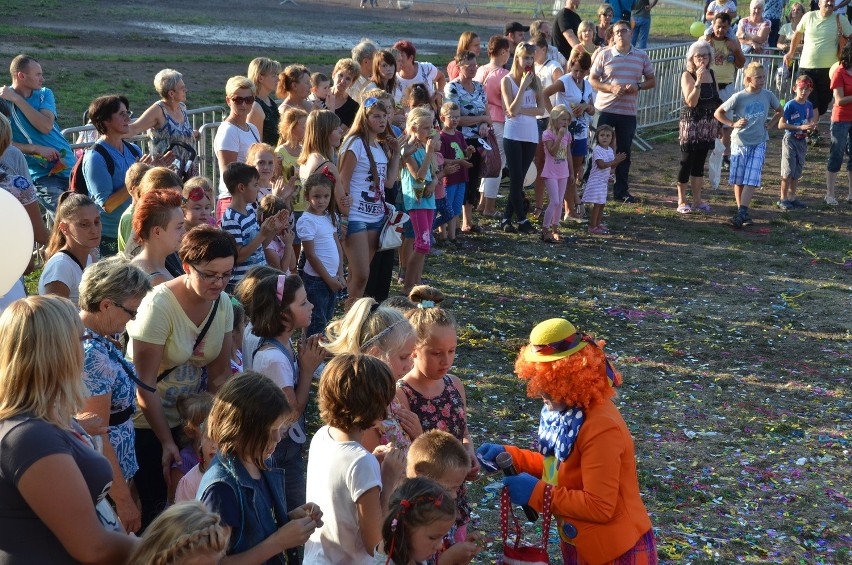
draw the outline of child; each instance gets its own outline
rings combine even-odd
[[[548,194],[548,205],[544,215],[541,237],[542,241],[549,243],[558,243],[561,239],[558,233],[558,229],[565,193],[569,178],[573,177],[572,163],[569,154],[572,138],[568,128],[572,121],[572,115],[565,106],[560,104],[554,107],[551,112],[547,127],[542,135],[545,156],[544,165],[541,172]]]
[[[230,365],[232,374],[242,373],[244,369],[242,348],[243,346],[243,338],[246,322],[245,311],[243,307],[237,299],[231,297],[231,301],[234,315],[233,321],[232,342]]]
[[[414,367],[398,384],[397,399],[403,407],[411,410],[419,419],[423,430],[440,429],[447,431],[463,443],[469,455],[470,465],[466,479],[471,480],[478,474],[479,466],[475,458],[474,447],[466,422],[467,418],[466,399],[463,385],[458,378],[448,373],[454,361],[457,342],[457,332],[455,319],[449,311],[442,309],[439,305],[443,300],[443,294],[427,285],[413,288],[408,297],[419,306],[406,314],[417,335],[417,343],[413,353]],[[470,514],[466,493],[466,488],[463,484],[458,493],[458,505],[461,518],[459,526],[463,531]]]
[[[280,142],[275,151],[275,155],[279,158],[281,166],[281,179],[287,183],[279,194],[289,206],[292,213],[294,226],[307,207],[307,202],[303,196],[300,158],[302,154],[302,148],[306,133],[306,127],[308,114],[303,110],[296,108],[289,108],[283,113],[279,126]],[[300,241],[294,229],[292,246],[295,258],[299,257],[301,249]]]
[[[733,18],[737,18],[737,5],[735,1],[731,0],[711,0],[707,5],[705,11],[705,22],[709,29],[715,18],[716,14],[721,13],[727,13]],[[735,37],[733,30],[728,33],[731,38]]]
[[[266,218],[271,217],[282,211],[287,211],[288,221],[279,233],[275,235],[269,243],[264,246],[264,254],[268,265],[287,274],[295,273],[296,262],[292,246],[295,231],[293,227],[293,219],[285,200],[273,194],[268,194],[260,201],[259,212],[260,221],[263,222]]]
[[[607,227],[601,223],[602,215],[606,201],[608,189],[607,185],[613,168],[623,161],[627,156],[623,153],[615,154],[611,146],[614,140],[614,129],[608,125],[599,125],[595,134],[595,146],[593,150],[589,176],[585,186],[582,199],[582,203],[592,203],[593,207],[589,222],[588,233],[597,235],[609,233]]]
[[[148,163],[136,162],[129,168],[125,174],[125,185],[131,197],[131,203],[122,214],[119,220],[118,235],[118,248],[119,252],[124,252],[127,242],[131,239],[132,227],[132,220],[134,209],[139,197],[138,191],[138,187],[143,177],[148,170],[152,168]]]
[[[801,177],[807,152],[807,136],[809,131],[813,131],[817,126],[814,116],[814,108],[808,97],[813,88],[813,80],[807,75],[802,74],[797,77],[795,84],[795,98],[785,104],[783,114],[779,121],[779,129],[786,130],[782,142],[782,157],[780,199],[777,204],[783,210],[807,207],[797,197],[797,187],[798,181]]]
[[[433,557],[441,548],[444,536],[452,525],[455,514],[455,503],[448,493],[437,483],[426,478],[410,478],[402,482],[392,495],[387,515],[382,526],[382,541],[377,548],[372,563],[376,565],[418,565]]]
[[[199,428],[201,439],[200,446],[197,455],[198,463],[189,470],[185,475],[180,478],[175,491],[174,502],[177,503],[188,501],[194,501],[203,475],[209,467],[217,452],[216,444],[210,439],[208,431],[208,424],[206,419]]]
[[[543,398],[536,451],[494,444],[482,444],[477,452],[487,466],[495,470],[495,460],[500,453],[509,452],[519,475],[505,477],[503,482],[508,488],[512,503],[529,506],[541,513],[550,494],[552,498],[551,511],[557,518],[564,563],[629,563],[635,565],[658,563],[652,524],[640,495],[633,438],[613,400],[616,386],[621,385],[621,375],[610,364],[602,348],[603,342],[596,343],[588,336],[581,333],[567,320],[555,318],[540,323],[530,333],[530,344],[522,349],[515,364],[515,373],[527,382],[527,396]]]
[[[310,323],[312,306],[308,299],[301,279],[297,276],[278,275],[265,277],[257,285],[250,309],[253,333],[261,338],[257,348],[246,353],[252,357],[252,369],[268,378],[283,391],[290,409],[292,425],[288,428],[272,454],[274,466],[285,471],[287,479],[285,489],[288,508],[297,508],[305,504],[305,483],[302,456],[303,445],[306,440],[304,414],[310,391],[312,376],[319,365],[324,353],[319,344],[319,335],[306,339],[304,331]],[[300,351],[298,355],[292,343],[292,335],[297,328],[303,330]]]
[[[457,130],[460,118],[460,108],[455,102],[447,102],[441,108],[440,114],[443,127],[440,133],[440,154],[444,156],[443,185],[450,218],[447,229],[449,241],[456,245],[460,244],[456,238],[459,219],[462,213],[468,176],[468,169],[473,166],[469,160],[476,148],[472,146],[468,147],[464,137],[461,132]],[[440,225],[436,217],[434,227]],[[436,189],[436,198],[440,197]]]
[[[212,395],[206,392],[200,392],[191,394],[182,394],[177,397],[176,406],[183,424],[182,431],[179,441],[181,464],[173,463],[170,471],[171,477],[169,483],[168,501],[173,502],[175,497],[175,490],[180,480],[200,462],[200,453],[202,438],[201,426],[206,420],[212,407],[213,399]]]
[[[412,444],[408,452],[406,474],[408,478],[423,477],[433,480],[444,488],[454,500],[464,483],[471,466],[470,456],[460,441],[445,431],[434,429],[420,435]],[[459,515],[444,540],[444,550],[440,557],[440,562],[467,563],[477,554],[480,548],[477,544],[478,535],[466,535],[466,527],[458,528]]]
[[[440,180],[434,170],[434,156],[441,143],[439,134],[432,129],[433,115],[430,109],[418,106],[409,112],[406,123],[406,133],[411,136],[415,150],[403,157],[403,167],[401,177],[404,206],[409,215],[413,232],[413,251],[407,259],[406,274],[403,286],[403,293],[408,293],[421,279],[426,256],[431,249],[431,234],[435,210],[434,189]]]
[[[264,197],[273,192],[273,184],[272,180],[275,169],[276,161],[276,156],[273,147],[265,143],[255,143],[250,146],[246,158],[246,164],[253,166],[258,170],[258,196],[255,205]]]
[[[380,360],[368,355],[346,353],[337,356],[327,364],[320,380],[319,391],[320,414],[325,424],[316,433],[311,442],[308,461],[308,495],[324,508],[323,527],[313,533],[305,546],[304,562],[319,565],[342,563],[353,565],[372,565],[374,549],[382,539],[379,517],[386,514],[390,494],[404,471],[404,453],[393,447],[382,448],[383,456],[381,462],[360,444],[364,432],[385,416],[396,389],[389,367]]]
[[[257,285],[268,276],[276,276],[283,273],[279,270],[266,265],[252,267],[240,283],[235,287],[234,296],[243,306],[247,321],[243,331],[242,350],[249,354],[243,356],[243,367],[245,372],[252,369],[252,354],[259,346],[260,338],[253,333],[253,326],[251,322],[253,306]]]
[[[221,224],[222,230],[234,236],[238,247],[238,258],[226,291],[231,294],[235,286],[252,266],[265,263],[262,246],[270,241],[280,231],[287,220],[287,215],[280,213],[265,219],[262,225],[258,223],[252,204],[257,200],[258,189],[257,184],[259,176],[257,169],[244,163],[234,162],[228,165],[223,173],[223,179],[227,188],[231,195],[231,200],[223,215]]]
[[[296,230],[302,244],[306,259],[304,270],[304,280],[308,298],[314,307],[306,335],[322,334],[326,326],[333,316],[338,292],[344,289],[346,285],[343,270],[342,250],[337,234],[337,216],[332,195],[334,188],[334,181],[321,173],[313,173],[304,183],[304,195],[309,204],[307,209],[297,222]]]
[[[252,371],[229,378],[218,392],[209,417],[210,438],[218,445],[219,452],[208,470],[203,476],[198,492],[198,498],[208,510],[219,514],[232,531],[226,555],[238,557],[248,563],[287,564],[284,551],[301,546],[321,524],[322,513],[318,505],[309,503],[291,510],[286,506],[284,490],[286,484],[283,470],[275,468],[267,468],[264,462],[272,453],[281,437],[281,429],[292,421],[292,412],[283,391],[268,378]]]
[[[413,368],[412,355],[416,339],[413,328],[401,311],[378,304],[373,298],[363,298],[356,301],[344,317],[333,322],[327,328],[328,342],[323,343],[323,348],[333,355],[345,353],[365,353],[379,358],[387,364],[395,381],[406,375]],[[413,439],[423,433],[418,418],[409,410],[403,408],[395,398],[389,406],[388,415],[380,423],[364,431],[361,443],[371,453],[377,446],[391,444],[402,450],[407,450]]]
[[[780,103],[775,94],[763,88],[766,76],[762,62],[751,62],[745,69],[744,90],[736,93],[719,107],[714,115],[724,126],[733,128],[731,136],[731,160],[729,182],[734,185],[734,190],[738,211],[730,221],[735,228],[752,225],[753,221],[747,211],[755,189],[761,184],[761,174],[764,163],[768,133],[767,128],[775,128],[782,114]],[[776,111],[768,125],[767,120],[770,108]]]
[[[155,565],[177,563],[216,563],[221,561],[229,542],[231,530],[223,524],[219,515],[209,511],[199,502],[194,501],[194,492],[193,500],[180,503],[168,508],[153,521],[127,562],[137,565]]]
[[[205,177],[198,176],[190,179],[184,184],[182,192],[185,230],[188,231],[199,225],[206,225],[215,223],[212,212],[213,208],[213,190],[209,182]]]
[[[314,103],[315,109],[318,105],[320,109],[328,109],[326,101],[330,91],[331,82],[328,76],[319,72],[315,72],[310,75],[311,93],[308,97],[308,101]]]

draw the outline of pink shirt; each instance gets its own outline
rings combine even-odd
[[[545,162],[541,174],[541,178],[566,179],[569,175],[568,159],[569,157],[569,149],[572,139],[570,133],[567,132],[560,141],[554,156],[544,145]],[[556,141],[556,134],[549,128],[542,133],[542,143]]]
[[[483,84],[486,96],[487,105],[487,109],[493,122],[504,123],[505,119],[505,113],[503,107],[501,88],[501,82],[503,77],[507,75],[510,71],[490,63],[478,68],[474,80]]]

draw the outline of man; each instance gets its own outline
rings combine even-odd
[[[539,33],[543,34],[546,38],[548,42],[547,58],[556,62],[562,67],[564,68],[567,62],[566,58],[561,54],[553,43],[553,39],[552,28],[549,22],[542,20],[534,20],[529,27],[530,38],[534,38]]]
[[[53,92],[48,88],[43,87],[44,78],[41,66],[37,60],[22,53],[13,59],[10,66],[12,85],[0,87],[0,97],[10,103],[12,107],[10,120],[12,125],[13,143],[25,154],[31,177],[35,185],[37,194],[48,215],[48,224],[52,226],[52,220],[60,195],[68,189],[71,170],[77,159],[56,123],[57,113]]]
[[[591,85],[599,94],[595,101],[595,107],[599,114],[598,126],[608,124],[614,128],[616,136],[616,150],[626,155],[626,159],[616,167],[615,176],[614,196],[617,201],[636,202],[635,198],[628,191],[628,180],[631,158],[631,148],[636,129],[637,100],[640,91],[653,88],[656,83],[653,66],[646,53],[631,46],[632,33],[629,22],[622,20],[612,25],[614,45],[600,50],[593,63],[589,78]]]
[[[576,11],[580,5],[580,0],[566,0],[565,7],[556,16],[553,25],[553,43],[557,48],[559,52],[566,60],[570,58],[571,49],[580,44],[580,42],[577,36],[577,31],[582,19]]]
[[[362,93],[366,85],[371,82],[371,78],[373,73],[372,64],[374,54],[378,51],[378,47],[371,39],[363,38],[351,51],[352,58],[360,67],[360,76],[348,89],[349,96],[354,100],[360,102]]]
[[[524,41],[526,32],[530,30],[529,26],[524,26],[518,22],[509,22],[504,29],[504,36],[510,41],[510,56],[507,62],[504,66],[507,70],[511,70],[516,46]]]
[[[659,0],[635,0],[632,9],[632,13],[634,25],[632,44],[640,49],[646,49],[651,25],[651,11],[657,4]]]
[[[847,37],[852,35],[852,24],[844,17],[834,18],[834,0],[819,0],[819,11],[807,12],[802,18],[791,40],[789,51],[784,56],[784,64],[789,67],[793,63],[798,46],[803,42],[803,48],[799,62],[800,72],[807,75],[812,79],[814,86],[809,98],[815,109],[815,121],[826,112],[833,95],[830,86],[829,68],[837,61],[838,35],[838,21],[840,26],[840,33]]]

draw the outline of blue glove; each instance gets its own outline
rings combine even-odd
[[[511,502],[517,505],[527,505],[536,486],[539,480],[527,473],[523,473],[513,476],[508,476],[503,479],[504,486],[508,487],[510,496]]]
[[[505,452],[505,448],[501,445],[486,443],[480,445],[476,451],[476,455],[481,467],[487,472],[492,473],[496,472],[499,470],[496,464],[496,457],[501,453]]]

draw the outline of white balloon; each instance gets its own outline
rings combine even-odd
[[[531,163],[530,167],[527,172],[524,179],[523,186],[525,187],[533,185],[537,177],[538,173],[535,163]]]
[[[22,276],[28,265],[32,255],[34,240],[34,233],[30,219],[23,205],[7,190],[0,188],[0,241],[4,247],[3,258],[3,267],[0,271],[0,296],[5,295],[13,286],[16,281]]]

